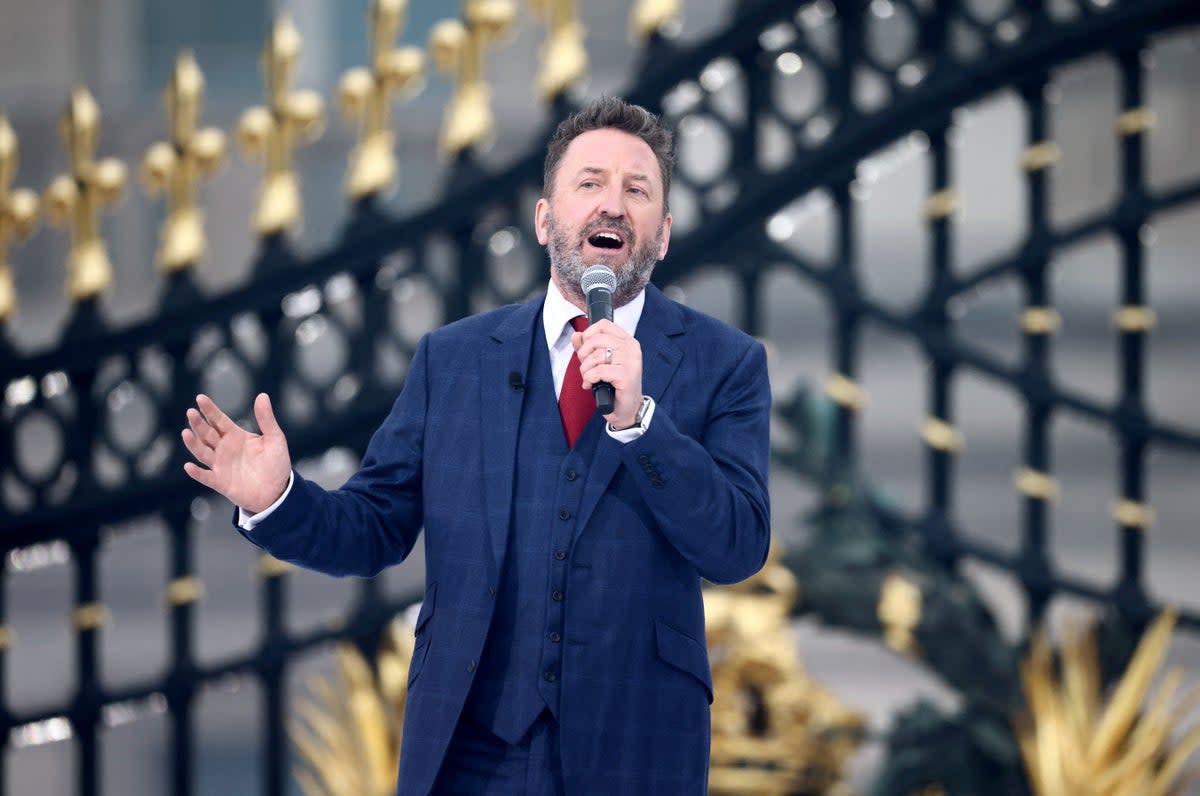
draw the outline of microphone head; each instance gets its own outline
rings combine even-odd
[[[586,269],[581,278],[580,284],[583,295],[588,296],[592,290],[599,288],[605,289],[610,294],[614,292],[617,284],[617,278],[612,269],[602,264],[596,264]]]

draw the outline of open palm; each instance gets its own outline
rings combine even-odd
[[[184,465],[185,472],[193,479],[221,494],[237,506],[252,514],[258,513],[272,505],[286,489],[291,469],[291,462],[286,439],[274,416],[269,397],[263,392],[255,398],[254,413],[262,434],[254,434],[239,427],[206,395],[197,395],[196,408],[187,409],[188,428],[182,430],[183,443],[202,467],[191,461]]]

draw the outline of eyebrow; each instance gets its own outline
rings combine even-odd
[[[580,169],[576,176],[583,174],[600,175],[608,175],[608,170],[600,167],[590,166],[585,166]],[[640,173],[629,174],[628,179],[633,181],[650,183],[650,179],[646,174]]]

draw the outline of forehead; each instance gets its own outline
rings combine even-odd
[[[661,176],[657,160],[650,146],[637,136],[616,129],[604,128],[582,133],[570,142],[559,165],[558,179],[571,178],[584,169],[599,169],[609,172],[642,174],[655,185],[661,184]]]

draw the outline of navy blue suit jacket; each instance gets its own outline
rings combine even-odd
[[[625,445],[602,434],[586,477],[569,557],[559,715],[563,772],[568,793],[658,794],[704,793],[707,776],[712,688],[705,644],[701,581],[728,583],[744,579],[763,566],[769,543],[768,440],[770,396],[764,351],[751,336],[670,300],[650,285],[636,334],[643,351],[643,391],[657,402],[647,433]],[[546,352],[540,316],[542,298],[452,323],[422,338],[400,396],[368,447],[362,469],[332,493],[296,475],[292,492],[276,511],[246,536],[278,558],[335,575],[371,575],[404,559],[424,527],[427,587],[417,624],[400,768],[400,794],[429,793],[469,691],[491,619],[511,522],[537,521],[512,515],[513,469],[524,392],[510,388],[509,372],[525,372],[531,350]]]

